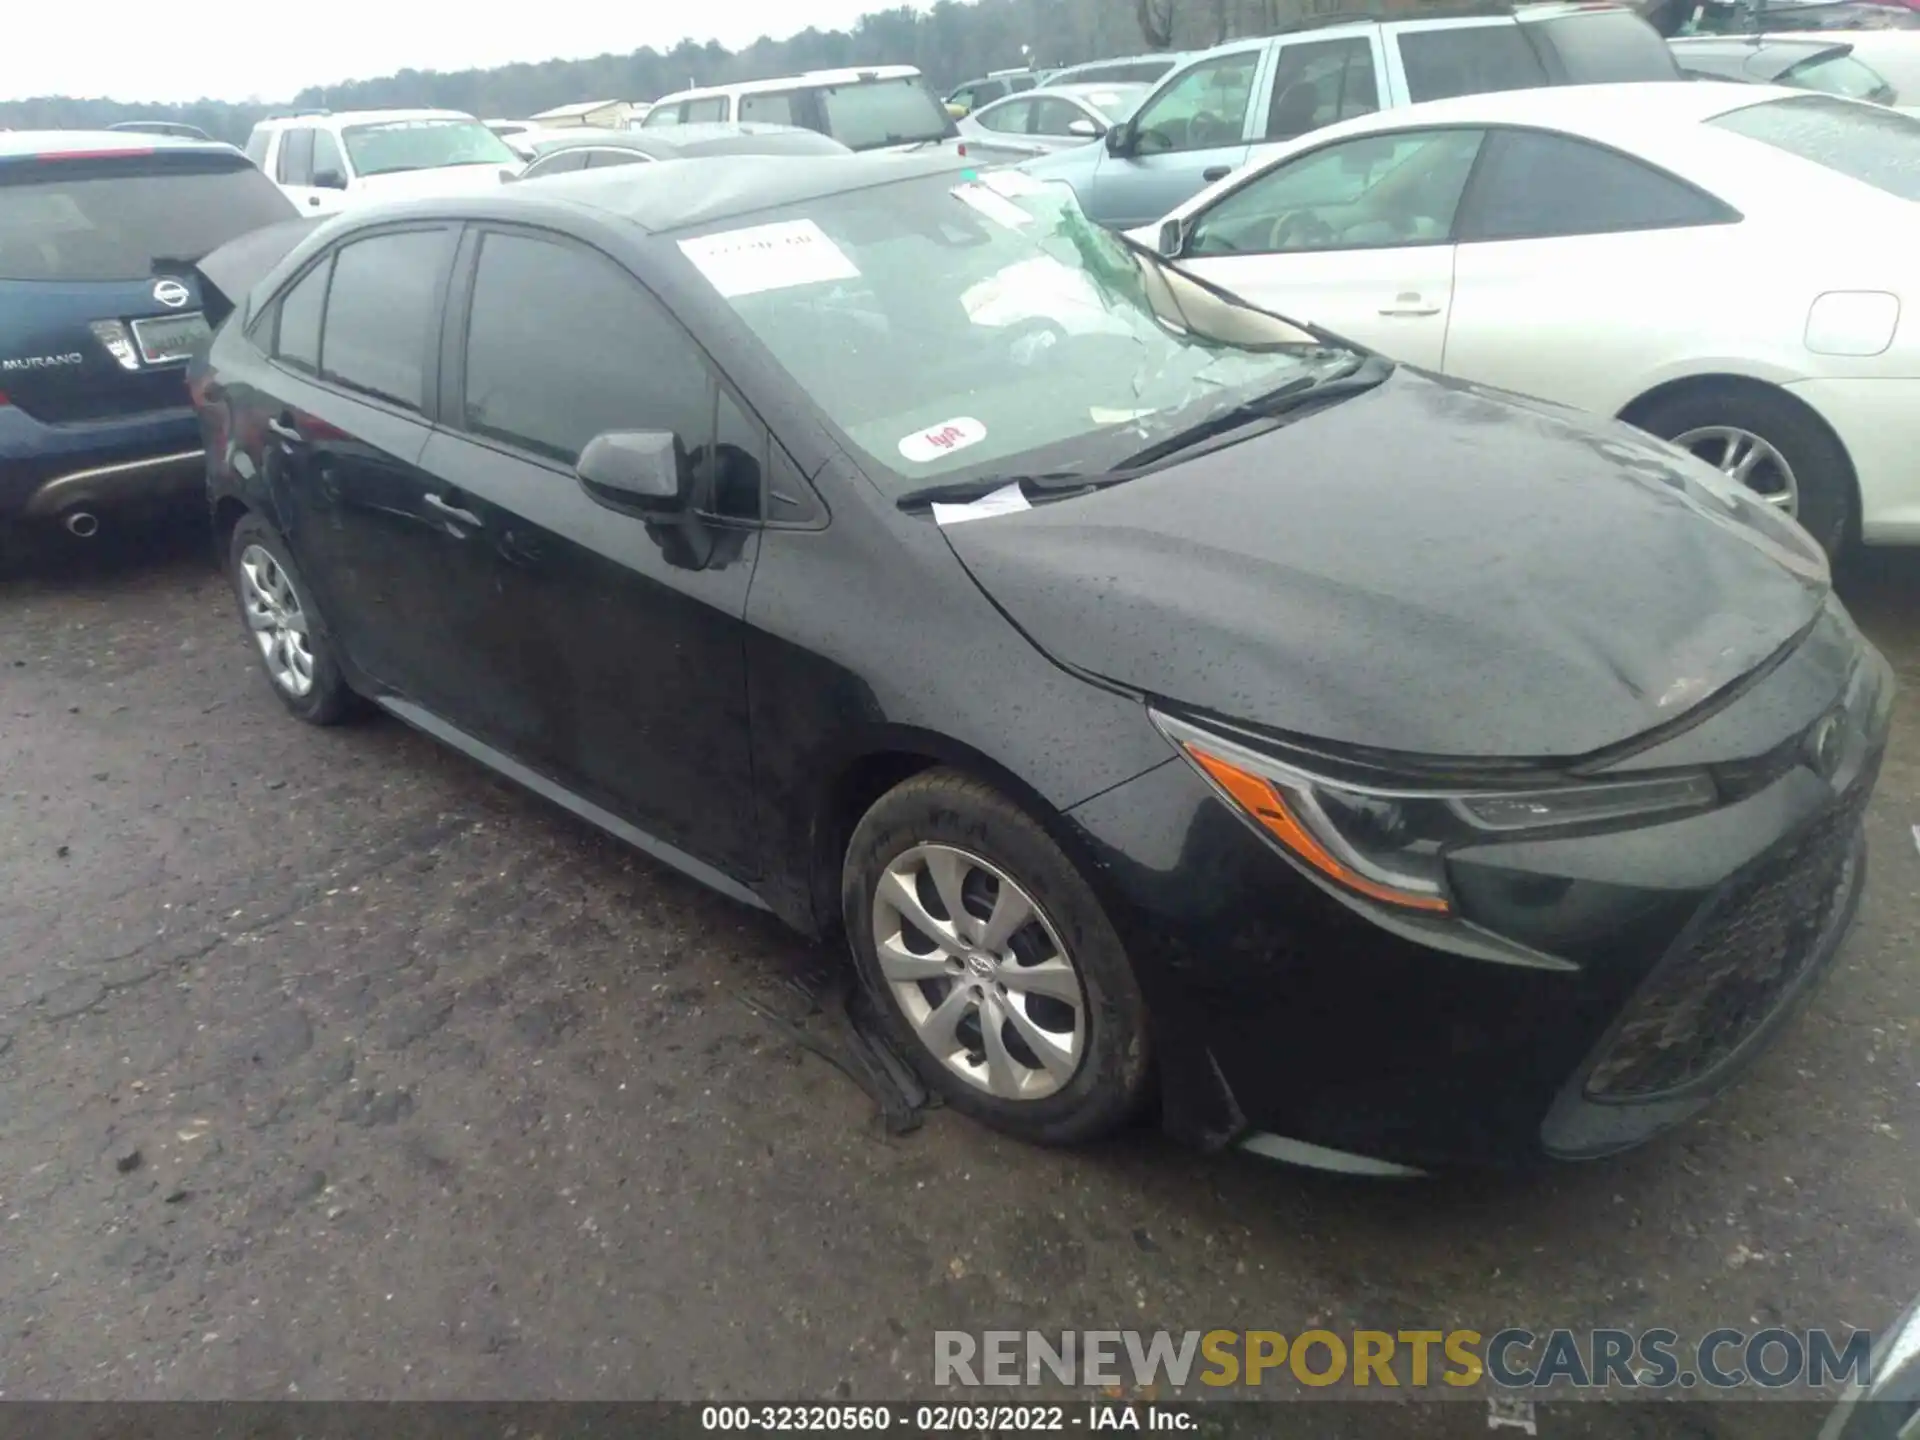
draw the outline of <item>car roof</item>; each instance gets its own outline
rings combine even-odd
[[[63,154],[103,156],[119,153],[142,154],[160,151],[197,152],[226,155],[234,154],[234,147],[223,142],[143,132],[100,130],[44,131],[0,131],[0,159]]]
[[[1725,112],[1776,99],[1805,98],[1807,91],[1770,86],[1738,85],[1716,82],[1645,81],[1535,88],[1465,95],[1384,111],[1311,132],[1316,137],[1445,124],[1510,125],[1556,128],[1623,145],[1640,136],[1673,132],[1675,127],[1703,122]]]
[[[622,148],[662,158],[727,154],[778,153],[852,154],[850,148],[818,132],[802,127],[762,122],[706,122],[645,129],[623,130],[583,128],[570,131],[550,131],[540,139],[542,156],[579,148]]]
[[[744,94],[801,87],[838,85],[862,81],[916,78],[922,73],[917,67],[909,65],[873,65],[813,71],[761,80],[729,83],[691,88],[667,94],[650,103],[655,108],[684,100],[719,95]]]
[[[1103,66],[1116,65],[1133,65],[1152,62],[1164,62],[1170,66],[1180,63],[1192,52],[1180,51],[1161,51],[1108,57],[1097,60],[1084,61],[1061,67],[1053,73],[1057,76]]]
[[[976,162],[946,151],[921,154],[875,155],[730,155],[701,160],[698,184],[688,184],[678,165],[636,165],[583,170],[540,178],[537,184],[513,185],[460,195],[395,201],[360,207],[351,212],[356,222],[381,223],[391,219],[464,215],[508,219],[529,208],[556,207],[624,221],[650,234],[665,233],[820,198],[938,176],[962,176],[974,173]]]
[[[428,108],[390,108],[350,111],[317,111],[305,114],[274,116],[260,122],[266,126],[284,126],[302,123],[321,125],[340,124],[373,124],[425,119],[474,120],[472,114],[455,110]]]

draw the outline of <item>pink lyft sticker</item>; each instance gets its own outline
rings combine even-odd
[[[958,417],[903,438],[897,447],[904,457],[917,463],[930,463],[961,449],[977,443],[986,437],[986,429],[982,423],[970,417]]]

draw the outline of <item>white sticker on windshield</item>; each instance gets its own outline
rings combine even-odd
[[[682,251],[724,297],[734,297],[815,283],[859,278],[859,271],[846,254],[809,219],[745,228],[678,242]]]
[[[903,438],[897,447],[904,458],[917,463],[930,463],[956,451],[977,443],[986,437],[986,428],[981,422],[970,417],[957,417]]]
[[[1030,506],[1018,481],[1008,484],[975,501],[954,504],[934,503],[931,507],[933,518],[938,525],[946,526],[998,515],[1028,510]]]
[[[1032,223],[1033,217],[1001,195],[979,183],[966,183],[952,188],[953,195],[987,217],[1008,228],[1018,229]]]

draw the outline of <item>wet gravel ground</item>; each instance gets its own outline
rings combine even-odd
[[[1078,1154],[1031,1150],[938,1111],[914,1134],[889,1138],[864,1093],[742,1001],[794,1007],[793,981],[817,984],[833,960],[385,719],[324,732],[293,723],[271,698],[194,528],[41,554],[0,586],[0,1391],[18,1397],[909,1397],[928,1393],[935,1328],[1477,1328],[1883,1326],[1920,1287],[1920,855],[1920,556],[1875,556],[1844,588],[1905,681],[1893,748],[1870,818],[1874,873],[1857,932],[1816,1002],[1741,1086],[1694,1124],[1622,1160],[1522,1177],[1471,1176],[1402,1185],[1353,1182],[1180,1150],[1147,1132]]]

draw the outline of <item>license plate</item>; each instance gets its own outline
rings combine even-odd
[[[162,364],[188,359],[195,346],[209,337],[211,332],[203,314],[197,312],[188,314],[137,319],[132,322],[132,330],[142,358],[147,364]]]

